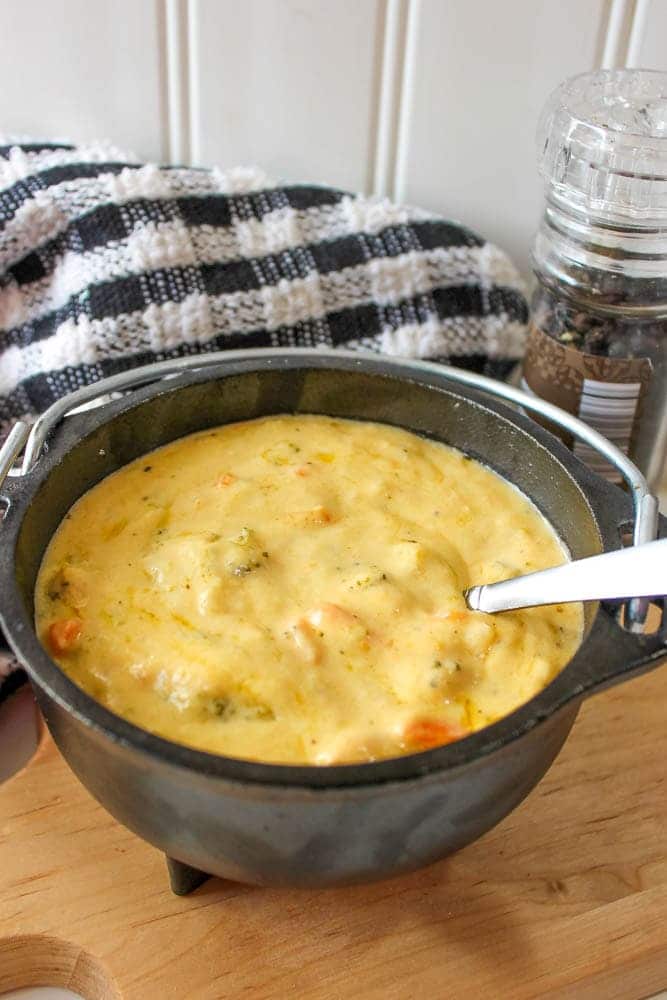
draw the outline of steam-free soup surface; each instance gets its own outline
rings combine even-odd
[[[181,439],[130,464],[98,484],[74,505],[52,540],[41,567],[36,594],[37,628],[47,649],[75,682],[114,712],[168,739],[217,753],[272,762],[333,763],[393,756],[456,740],[510,712],[545,686],[570,658],[582,637],[582,611],[579,605],[552,606],[492,616],[468,611],[461,592],[473,583],[494,581],[563,562],[567,556],[549,525],[525,497],[485,467],[452,449],[389,426],[311,416],[279,416],[222,427]]]

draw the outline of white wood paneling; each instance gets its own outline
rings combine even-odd
[[[163,154],[162,5],[154,0],[9,0],[2,3],[2,28],[0,32],[0,130],[37,137],[85,139],[107,138],[143,157],[160,159]]]
[[[627,64],[631,66],[654,69],[667,70],[667,2],[663,0],[637,0]]]
[[[566,76],[595,68],[602,55],[610,5],[602,0],[506,0],[502,3],[489,3],[485,0],[411,0],[407,45],[404,100],[397,170],[396,196],[462,220],[509,250],[527,273],[529,246],[542,206],[542,185],[537,173],[534,134],[540,110],[552,89]]]
[[[231,165],[242,162],[260,164],[275,177],[327,183],[353,189],[369,189],[373,179],[378,98],[383,46],[384,0],[208,0],[191,0],[191,33],[192,153],[196,163]]]
[[[635,0],[610,0],[604,43],[600,64],[601,68],[609,69],[622,67],[626,65],[628,47],[632,30],[636,4]]]
[[[375,195],[384,197],[392,194],[396,165],[396,156],[405,64],[405,34],[407,27],[408,8],[409,0],[387,0],[386,13],[384,20],[382,65],[379,98],[374,177],[372,189]]]
[[[0,0],[4,16],[0,40],[0,130],[38,137],[107,138],[145,158],[222,165],[257,163],[277,178],[325,183],[397,197],[460,219],[508,249],[527,274],[529,245],[542,207],[542,185],[537,173],[534,134],[539,112],[550,91],[567,75],[603,65],[641,65],[667,69],[667,0],[245,0]]]
[[[165,6],[164,26],[167,129],[167,141],[166,156],[171,163],[188,164],[190,157],[190,102],[189,79],[189,40],[187,0],[164,0]]]

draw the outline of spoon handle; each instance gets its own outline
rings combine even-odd
[[[651,597],[667,594],[667,538],[567,563],[552,568],[491,584],[473,587],[464,593],[469,609],[491,613],[542,605],[595,600],[622,600],[634,597]]]

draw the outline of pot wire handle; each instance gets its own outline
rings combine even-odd
[[[6,439],[0,450],[0,488],[1,488],[20,454],[27,442],[31,429],[30,425],[23,421],[18,421],[13,427]]]

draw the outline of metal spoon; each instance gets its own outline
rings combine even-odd
[[[464,594],[468,607],[472,610],[493,613],[535,606],[593,600],[623,600],[635,597],[650,597],[667,595],[667,538],[571,562],[555,567],[499,582],[470,588]]]

